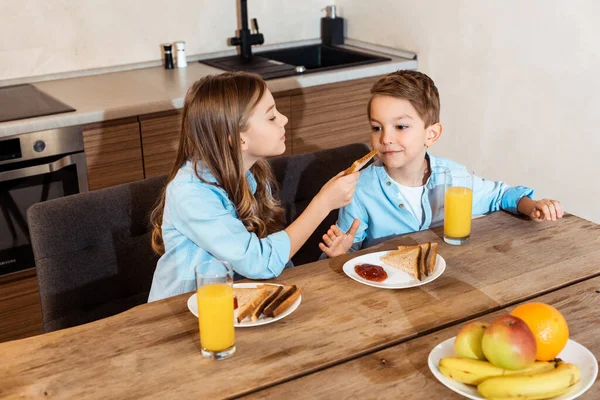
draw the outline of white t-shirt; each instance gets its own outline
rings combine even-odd
[[[423,224],[422,198],[424,191],[424,186],[413,187],[402,185],[395,181],[391,180],[400,190],[398,197],[401,200],[406,200],[405,206],[410,210],[419,222],[419,224]]]

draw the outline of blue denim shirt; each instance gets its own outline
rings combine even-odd
[[[362,170],[352,202],[340,210],[337,225],[344,232],[348,231],[354,219],[360,219],[360,225],[354,240],[353,250],[372,246],[392,236],[423,230],[443,224],[444,212],[443,206],[444,192],[443,182],[436,182],[433,173],[426,183],[421,203],[424,218],[420,222],[409,210],[398,186],[393,184],[384,167],[379,161]],[[491,181],[475,176],[473,184],[473,215],[480,215],[502,209],[517,214],[517,205],[520,199],[525,196],[532,197],[534,192],[531,188],[520,186],[512,187],[500,181]],[[448,159],[428,155],[431,169],[442,166],[451,170],[467,168]]]
[[[281,273],[289,259],[291,240],[285,231],[279,231],[261,239],[256,234],[249,232],[238,218],[235,206],[222,188],[203,182],[194,174],[192,162],[187,162],[181,167],[176,176],[167,186],[162,231],[165,248],[165,253],[159,260],[154,275],[148,302],[195,290],[195,265],[214,258],[230,262],[235,272],[251,279],[269,279],[277,276]],[[199,166],[199,175],[208,182],[217,182],[208,169]],[[256,182],[252,174],[248,171],[247,176],[252,192],[256,191]]]

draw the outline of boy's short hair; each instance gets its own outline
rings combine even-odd
[[[439,93],[432,79],[425,74],[417,71],[409,70],[398,70],[383,77],[375,83],[371,89],[371,96],[369,100],[367,109],[369,120],[371,117],[371,102],[376,95],[384,95],[407,100],[416,110],[420,118],[424,121],[425,128],[439,121],[440,106]]]

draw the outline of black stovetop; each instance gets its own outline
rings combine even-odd
[[[75,109],[63,103],[29,84],[0,87],[0,122],[9,121],[75,111]]]

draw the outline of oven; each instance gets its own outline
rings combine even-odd
[[[87,171],[81,127],[69,127],[0,138],[0,276],[34,268],[34,259],[29,237],[27,218],[27,209],[33,204],[82,192],[88,192]]]

